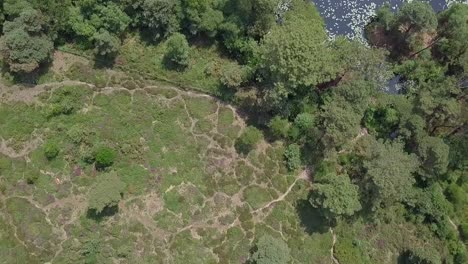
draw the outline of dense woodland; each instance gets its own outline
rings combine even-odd
[[[129,66],[142,73],[146,69],[134,67],[122,52],[129,39],[137,40],[142,46],[152,48],[163,47],[163,66],[175,79],[199,67],[192,63],[200,53],[193,50],[208,50],[215,56],[229,61],[229,66],[209,65],[202,74],[181,81],[192,86],[206,74],[211,86],[206,92],[237,107],[249,125],[234,143],[239,155],[248,155],[263,138],[268,142],[282,141],[285,146],[283,156],[285,166],[293,173],[307,168],[313,176],[308,198],[309,206],[317,208],[328,226],[347,225],[360,221],[375,226],[391,223],[405,223],[418,227],[419,236],[443,245],[439,253],[423,247],[407,249],[400,252],[400,263],[451,263],[460,264],[468,262],[468,165],[467,103],[468,71],[468,5],[455,3],[443,12],[435,13],[428,3],[414,0],[395,11],[386,6],[380,8],[364,30],[368,45],[341,37],[329,39],[322,19],[312,3],[300,0],[6,0],[2,0],[1,19],[3,34],[0,39],[0,49],[3,65],[3,78],[11,83],[35,83],[48,73],[55,49],[70,50],[93,59],[98,70]],[[98,214],[117,204],[124,187],[109,170],[92,193],[89,208]],[[252,263],[289,263],[289,250],[283,241],[269,236],[254,239],[257,244],[249,258]],[[98,168],[111,168],[115,153],[103,147],[92,158]],[[397,75],[401,91],[387,92],[388,81]],[[46,149],[45,155],[52,160],[62,150],[51,144]],[[340,263],[359,263],[354,260],[340,258]],[[58,113],[66,114],[67,109],[59,108]]]

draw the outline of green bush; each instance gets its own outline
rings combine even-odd
[[[460,234],[463,239],[465,242],[468,241],[468,222],[467,222],[460,224],[459,228]]]
[[[94,153],[94,157],[96,164],[97,167],[102,169],[111,166],[114,162],[116,157],[116,153],[115,152],[112,148],[106,147],[99,147]]]
[[[35,184],[39,178],[39,172],[33,172],[35,171],[27,173],[26,173],[25,177],[27,184]]]
[[[57,143],[52,141],[48,141],[50,142],[45,143],[44,148],[44,153],[45,157],[49,160],[51,160],[57,157],[60,151],[59,147]]]
[[[446,195],[449,201],[453,203],[455,205],[463,205],[466,199],[466,195],[462,188],[456,184],[454,183],[448,186],[446,190]]]
[[[240,152],[245,154],[251,151],[255,146],[262,138],[263,136],[261,131],[256,128],[252,126],[248,126],[239,138],[237,139],[236,144],[236,149]]]
[[[223,85],[229,88],[236,89],[238,88],[248,79],[247,72],[243,67],[237,64],[232,64],[231,66],[224,69],[223,70],[221,74],[220,79]]]
[[[167,67],[175,69],[185,69],[189,64],[189,58],[190,48],[185,36],[179,33],[174,33],[167,41],[167,51],[164,57],[164,60]]]
[[[286,149],[284,153],[284,156],[286,163],[287,166],[290,171],[294,171],[298,169],[301,165],[301,154],[299,145],[295,144],[290,144]]]
[[[282,138],[287,137],[289,130],[290,126],[289,121],[278,116],[275,116],[269,123],[269,127],[271,132],[274,136],[278,138]]]
[[[309,113],[302,113],[298,115],[297,115],[294,121],[294,125],[298,127],[301,131],[305,131],[309,130],[313,127],[315,120],[313,115]]]

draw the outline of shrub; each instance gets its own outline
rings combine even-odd
[[[278,116],[275,116],[269,123],[269,127],[271,132],[274,136],[278,138],[282,138],[287,137],[289,130],[290,126],[289,121]]]
[[[167,41],[167,51],[164,57],[164,60],[167,67],[171,68],[182,69],[186,68],[189,64],[189,56],[190,48],[185,36],[179,33],[174,33]]]
[[[59,153],[59,147],[56,142],[50,141],[44,145],[44,153],[45,157],[49,160],[51,160],[57,157]]]
[[[294,171],[298,169],[301,165],[301,156],[300,149],[299,145],[295,144],[290,144],[286,149],[284,153],[284,157],[286,161],[287,166],[290,171]]]
[[[248,78],[246,70],[241,66],[237,64],[232,64],[230,67],[223,69],[220,80],[223,85],[229,88],[235,89],[240,87],[247,79]]]
[[[252,126],[248,126],[239,138],[237,139],[236,144],[236,149],[240,152],[245,154],[246,153],[250,152],[255,146],[262,138],[263,136],[260,130]]]
[[[108,147],[99,147],[94,153],[94,157],[96,164],[97,167],[102,169],[110,166],[114,163],[116,156],[116,154],[114,150]]]
[[[27,173],[25,177],[26,177],[26,180],[27,184],[32,184],[36,183],[36,182],[39,178],[39,172],[29,172],[31,173]]]

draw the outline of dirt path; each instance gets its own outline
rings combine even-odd
[[[258,213],[264,210],[265,209],[269,208],[276,203],[283,201],[292,190],[293,188],[299,180],[310,180],[311,169],[307,168],[307,169],[302,170],[294,181],[288,188],[286,192],[285,192],[280,196],[278,198],[271,201],[264,206],[255,210],[252,212],[253,214]]]
[[[332,245],[330,249],[330,255],[332,260],[334,264],[340,264],[340,262],[336,259],[334,251],[335,246],[337,238],[336,239],[336,234],[335,234],[333,229],[331,227],[329,230],[332,236]]]
[[[294,181],[289,187],[286,192],[281,195],[281,196],[276,199],[271,201],[267,204],[264,206],[253,211],[252,213],[257,213],[265,209],[270,207],[271,206],[276,203],[284,200],[286,196],[290,193],[292,189],[300,178],[299,177],[294,180]]]

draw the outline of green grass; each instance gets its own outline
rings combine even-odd
[[[120,90],[105,94],[83,87],[64,87],[43,93],[40,104],[31,105],[4,103],[0,104],[0,138],[11,139],[9,146],[28,144],[31,138],[40,138],[36,146],[25,157],[11,158],[0,154],[0,245],[0,257],[8,262],[15,258],[23,263],[47,262],[51,260],[59,242],[63,247],[52,263],[82,263],[86,262],[111,263],[116,256],[124,263],[200,263],[238,263],[247,257],[255,239],[265,233],[284,238],[291,250],[292,263],[326,263],[330,261],[331,236],[325,222],[306,200],[311,185],[299,180],[284,201],[277,202],[267,210],[254,212],[286,191],[298,175],[287,173],[284,168],[281,144],[266,145],[265,151],[253,151],[246,156],[239,156],[233,149],[233,142],[241,130],[234,112],[211,98],[187,93],[166,87],[131,91]],[[119,208],[115,213],[96,219],[87,214],[89,191],[100,175],[113,170],[126,185]],[[369,248],[375,248],[380,238],[377,234],[366,235],[360,226],[343,225],[335,230],[338,235],[337,254],[345,262],[382,260],[376,252],[367,252]],[[93,151],[102,144],[111,148],[117,153],[114,162],[107,168],[95,169]],[[391,233],[390,225],[381,231],[392,247],[386,250],[393,255],[403,248],[395,248],[403,236]],[[45,155],[44,142],[55,142],[59,148],[58,155],[50,160]],[[422,243],[414,238],[406,247],[415,247]],[[10,231],[15,229],[24,246],[15,239]],[[307,208],[300,207],[298,201],[303,201]],[[354,237],[346,236],[341,232],[347,232]],[[30,201],[17,197],[30,197]],[[351,233],[345,228],[354,228]]]
[[[268,190],[268,189],[263,188],[256,186],[250,186],[245,190],[244,191],[244,197],[249,204],[252,208],[257,209],[263,206],[273,199]]]
[[[131,69],[131,71],[144,75],[146,77],[151,77],[162,80],[169,80],[182,86],[191,87],[204,92],[215,95],[222,95],[222,87],[219,78],[221,72],[237,62],[223,58],[215,47],[206,48],[191,46],[189,67],[186,70],[181,72],[167,69],[162,61],[166,50],[165,42],[159,45],[149,45],[145,44],[136,38],[131,38],[126,40],[121,49],[119,58],[117,60],[122,69],[126,70]]]

